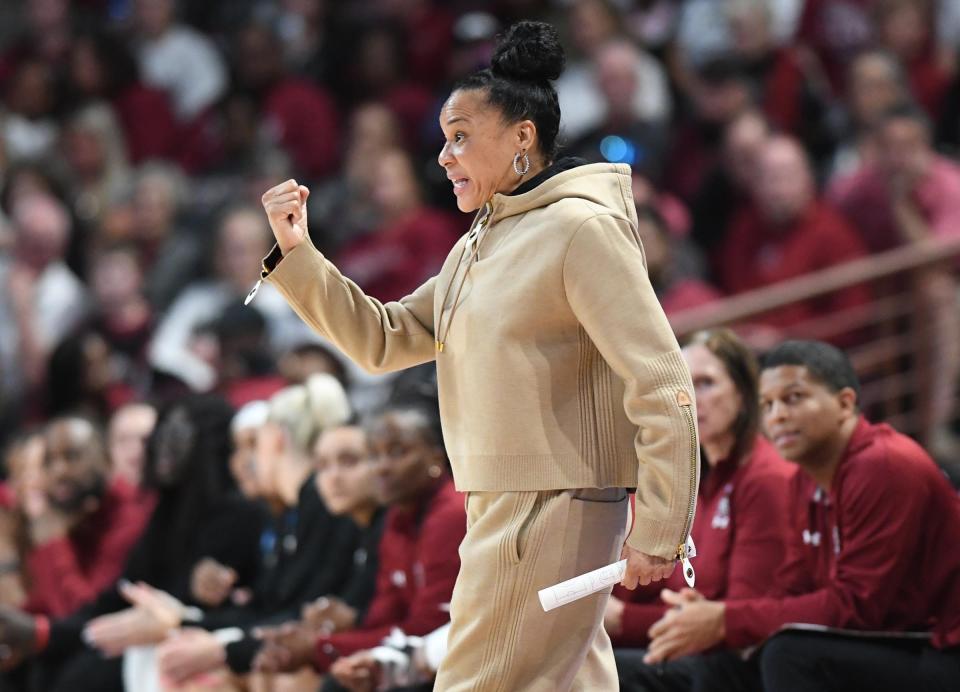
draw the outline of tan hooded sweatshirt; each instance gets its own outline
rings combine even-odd
[[[626,543],[644,553],[669,558],[682,557],[693,519],[699,468],[693,391],[690,376],[675,339],[648,279],[643,251],[637,233],[630,170],[626,165],[589,164],[562,171],[521,195],[496,194],[477,215],[470,230],[456,243],[438,275],[401,300],[384,304],[366,295],[306,241],[291,251],[280,262],[277,250],[264,261],[264,273],[307,323],[369,372],[392,371],[436,359],[442,427],[458,491],[532,491],[617,486],[637,489],[635,522]]]

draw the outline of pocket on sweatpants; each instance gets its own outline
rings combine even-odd
[[[607,488],[588,488],[574,489],[569,491],[572,499],[584,502],[609,503],[618,503],[626,500],[628,494],[625,488],[613,487]]]
[[[524,558],[534,526],[545,504],[548,494],[534,491],[517,492],[516,507],[509,529],[506,542],[508,558],[513,564],[519,564]]]

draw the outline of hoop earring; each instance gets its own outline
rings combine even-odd
[[[517,175],[522,177],[530,170],[530,160],[526,152],[521,153],[517,152],[513,160],[513,168]],[[522,156],[524,166],[522,170],[519,165]]]

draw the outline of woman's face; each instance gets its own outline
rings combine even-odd
[[[698,429],[702,443],[707,444],[731,433],[733,426],[742,407],[742,399],[723,363],[704,344],[694,344],[683,349],[683,354],[691,373],[696,397]]]
[[[317,489],[330,512],[335,515],[347,514],[364,505],[373,505],[376,501],[372,471],[367,452],[365,435],[361,428],[353,426],[345,426],[331,429],[323,433],[317,441],[314,451]]]
[[[425,443],[419,433],[399,418],[387,414],[369,435],[369,446],[374,483],[380,502],[386,505],[414,503],[434,479],[429,469],[439,463],[436,452]]]
[[[172,487],[177,485],[184,479],[190,454],[194,447],[196,435],[196,427],[189,417],[187,410],[183,408],[175,408],[160,422],[157,432],[154,466],[154,476],[161,487]]]
[[[443,106],[440,116],[440,124],[445,137],[445,143],[438,157],[438,162],[445,170],[452,184],[460,211],[469,212],[477,210],[497,192],[509,192],[517,186],[520,180],[512,165],[515,155],[525,149],[531,157],[535,154],[521,137],[519,124],[506,125],[498,109],[487,104],[483,90],[455,90]]]
[[[255,453],[257,437],[257,427],[247,427],[233,432],[233,451],[231,455],[229,465],[230,471],[239,490],[247,498],[255,498],[258,494],[255,459]]]

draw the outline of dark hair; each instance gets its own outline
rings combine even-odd
[[[925,111],[913,102],[908,100],[904,100],[894,104],[882,111],[877,120],[876,127],[878,131],[886,126],[891,122],[897,120],[909,120],[920,125],[929,139],[932,129],[932,125],[929,117]]]
[[[511,123],[529,119],[536,127],[541,151],[547,163],[552,162],[556,155],[561,112],[557,92],[551,82],[559,77],[566,61],[556,28],[544,22],[521,21],[511,26],[498,40],[491,62],[491,67],[474,73],[456,83],[454,90],[486,90],[488,102],[499,108],[505,121]]]
[[[668,237],[670,233],[670,228],[666,219],[660,211],[655,205],[649,203],[645,203],[636,206],[636,211],[639,222],[644,222],[648,223],[654,227],[659,235],[664,237]]]
[[[446,455],[440,421],[439,411],[425,404],[409,404],[397,406],[390,406],[362,420],[361,425],[368,435],[373,434],[382,427],[387,418],[396,418],[401,425],[407,427],[416,433],[421,442],[428,446],[440,449]]]
[[[132,51],[120,35],[113,31],[96,28],[84,31],[78,38],[78,42],[83,41],[89,42],[99,67],[103,70],[105,96],[109,98],[115,97],[125,89],[139,81],[140,77],[138,63]]]
[[[811,376],[826,387],[835,394],[845,388],[850,388],[855,392],[858,404],[860,397],[860,382],[851,362],[844,352],[833,346],[824,342],[808,340],[790,340],[777,345],[762,358],[762,369],[766,370],[781,366],[804,366]]]
[[[158,490],[158,503],[145,532],[145,541],[154,546],[173,564],[182,564],[189,552],[195,532],[205,516],[235,487],[229,468],[229,457],[232,450],[232,437],[229,429],[235,411],[223,398],[214,394],[191,394],[169,403],[159,412],[155,428],[147,442],[143,486]],[[183,410],[195,428],[194,442],[187,455],[183,476],[173,487],[162,487],[157,478],[156,467],[159,434],[165,421],[177,410]]]
[[[695,333],[690,339],[687,345],[701,345],[708,349],[722,364],[727,374],[731,379],[741,399],[741,408],[734,422],[733,429],[735,442],[730,457],[741,461],[752,449],[759,429],[760,413],[757,393],[758,388],[759,365],[755,356],[741,339],[732,330],[725,328],[716,328]]]

